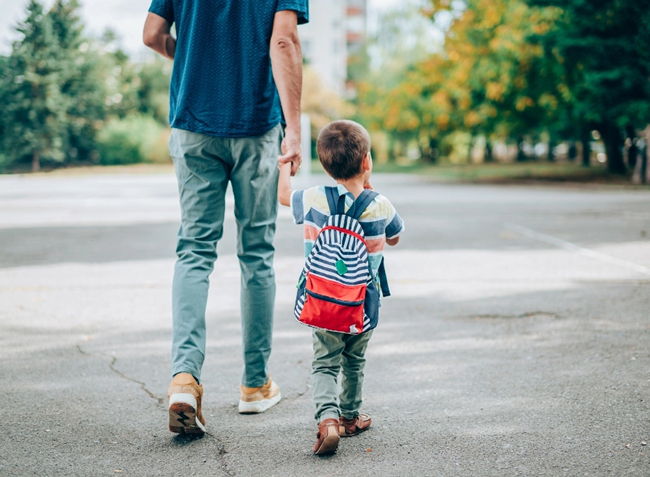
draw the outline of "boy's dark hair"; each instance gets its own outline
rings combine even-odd
[[[361,174],[363,157],[370,152],[370,136],[363,126],[353,121],[347,120],[337,120],[327,125],[320,131],[317,141],[317,152],[319,159],[325,170],[332,178],[339,180],[346,180]]]

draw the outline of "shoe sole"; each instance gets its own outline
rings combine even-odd
[[[324,438],[323,442],[322,442],[320,447],[313,453],[316,455],[323,455],[335,453],[338,447],[339,441],[340,439],[338,435],[332,435]]]
[[[370,426],[367,427],[363,429],[361,429],[354,433],[350,434],[346,434],[344,429],[342,425],[339,429],[340,435],[340,437],[352,437],[364,432],[369,429],[370,429]]]
[[[170,397],[169,414],[169,430],[174,433],[193,435],[203,435],[206,431],[205,427],[198,418],[196,410],[197,406],[196,398],[190,394],[175,394]]]
[[[241,400],[239,401],[238,410],[240,414],[254,414],[261,413],[267,410],[277,404],[281,399],[281,393],[278,393],[278,395],[272,398],[259,401],[247,402]]]

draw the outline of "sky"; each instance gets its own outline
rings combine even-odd
[[[89,32],[98,35],[106,29],[110,28],[118,33],[121,39],[122,46],[129,54],[137,56],[145,54],[145,49],[142,45],[141,35],[150,0],[81,0],[82,6],[82,15]],[[25,10],[28,0],[0,0],[0,54],[9,54],[12,42],[15,38],[14,28],[18,21],[25,17]],[[370,13],[396,6],[405,2],[402,0],[369,0]],[[51,4],[53,0],[44,0],[47,5]],[[310,0],[313,1],[329,1],[327,0]]]

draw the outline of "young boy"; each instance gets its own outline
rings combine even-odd
[[[314,356],[312,367],[313,400],[316,408],[315,417],[318,427],[317,441],[314,447],[314,453],[320,455],[336,452],[340,437],[352,436],[368,429],[372,419],[366,414],[360,413],[366,349],[372,334],[372,330],[359,334],[347,334],[319,329],[313,329],[313,342]],[[346,210],[353,205],[352,195],[355,199],[366,189],[371,189],[369,180],[372,169],[369,133],[360,125],[354,121],[341,120],[330,123],[321,130],[317,143],[318,157],[327,174],[337,182],[338,196],[346,195]],[[325,187],[321,186],[301,191],[292,191],[290,180],[290,164],[280,165],[278,198],[281,205],[290,206],[296,224],[304,224],[305,240],[305,256],[309,256],[314,243],[330,214]],[[387,198],[379,194],[369,205],[359,219],[368,249],[370,265],[375,279],[383,257],[384,244],[397,245],[404,223]],[[342,373],[342,391],[337,401],[337,384],[339,372]]]

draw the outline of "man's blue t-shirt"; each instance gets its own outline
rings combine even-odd
[[[280,101],[272,73],[270,55],[270,43],[275,13],[284,9],[298,12],[298,24],[308,22],[308,0],[153,0],[149,11],[167,20],[170,25],[175,24],[177,39],[174,64],[170,88],[170,123],[172,127],[218,137],[252,137],[262,135],[277,125],[283,119]]]

